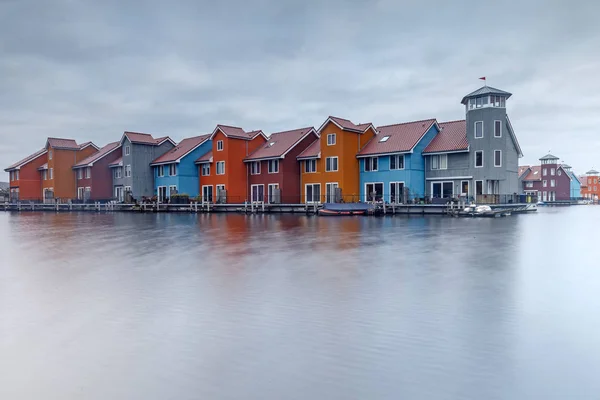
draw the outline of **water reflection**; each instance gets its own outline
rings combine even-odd
[[[600,216],[600,207],[541,210],[539,214],[499,219],[456,219],[439,217],[327,218],[287,215],[94,214],[0,213],[0,250],[5,256],[0,268],[0,398],[121,399],[141,398],[278,399],[392,399],[403,398],[450,399],[593,398],[600,390],[595,374],[600,364],[597,340],[600,335],[599,305],[600,278],[593,254],[595,231],[589,221]]]

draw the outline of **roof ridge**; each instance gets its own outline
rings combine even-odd
[[[238,126],[235,126],[223,124],[217,124],[217,126],[227,127],[232,128],[242,129],[245,133],[244,129]]]
[[[152,134],[140,132],[130,131],[124,131],[125,134],[129,133],[136,134],[151,136],[152,136]]]
[[[392,124],[377,126],[377,128],[381,128],[393,126],[411,124],[416,123],[429,121],[434,120],[436,120],[436,118],[428,118],[430,119],[426,119],[413,121]]]
[[[269,137],[275,135],[277,135],[292,132],[299,131],[307,129],[308,130],[314,129],[314,127],[303,127],[301,128],[291,129],[283,131],[275,132],[271,133]]]
[[[460,122],[466,122],[466,119],[461,119],[459,120],[454,120],[441,122],[437,122],[440,124],[444,124]]]

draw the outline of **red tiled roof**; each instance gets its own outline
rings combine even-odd
[[[523,166],[519,166],[518,173],[518,177],[520,178],[523,173],[528,169],[531,167],[527,165]]]
[[[46,149],[42,149],[30,155],[8,167],[3,171],[9,172],[9,171],[17,169],[26,164],[32,161],[45,154],[46,154],[47,150]]]
[[[418,143],[436,121],[435,119],[424,120],[377,127],[379,134],[371,139],[358,154],[359,157],[369,155],[403,152],[408,152]],[[387,140],[382,140],[387,137]]]
[[[195,163],[206,163],[211,162],[212,157],[214,152],[210,151],[209,152],[205,154],[196,160]]]
[[[153,161],[150,165],[175,162],[179,159],[183,157],[206,141],[209,140],[211,135],[207,134],[208,135],[203,135],[184,139],[175,147],[166,153],[162,155]]]
[[[537,181],[541,180],[541,166],[530,166],[531,169],[527,176],[522,180],[526,181]]]
[[[47,140],[47,144],[46,149],[48,145],[53,148],[58,149],[75,150],[79,150],[80,146],[76,143],[76,141],[72,139],[54,138],[48,138]]]
[[[79,149],[82,149],[86,147],[91,145],[92,146],[96,147],[97,149],[97,147],[93,142],[89,141],[79,145]]]
[[[579,176],[578,178],[581,184],[581,187],[587,187],[588,183],[587,182],[587,177],[585,176]]]
[[[248,140],[254,139],[257,135],[264,134],[261,130],[257,130],[249,132],[245,132],[242,128],[218,124],[212,134],[214,135],[218,129],[227,137]]]
[[[316,132],[313,127],[308,127],[287,131],[274,133],[269,136],[267,143],[260,147],[244,160],[247,161],[271,158],[283,158],[285,154],[302,140],[304,136],[312,132],[314,132],[316,138]]]
[[[73,168],[89,166],[87,165],[92,164],[120,147],[120,142],[113,142],[108,144],[103,147],[97,152],[81,161],[73,166]]]
[[[108,165],[110,166],[108,167],[113,166],[118,166],[122,164],[122,157],[120,157],[114,161]]]
[[[132,143],[143,144],[156,145],[160,143],[165,140],[171,140],[168,136],[155,139],[152,135],[144,133],[134,132],[125,131],[124,134],[129,140]]]
[[[338,117],[329,116],[327,120],[319,130],[321,130],[327,122],[327,121],[331,120],[338,125],[344,130],[355,131],[353,132],[364,133],[367,129],[369,127],[373,125],[371,123],[355,124],[352,121]]]
[[[438,124],[441,130],[434,138],[424,150],[423,153],[428,153],[447,152],[468,150],[468,146],[469,146],[466,135],[466,120],[460,120],[458,121],[452,121],[440,123]]]
[[[302,152],[297,156],[297,159],[314,158],[318,158],[320,154],[320,139],[317,139],[312,143]]]

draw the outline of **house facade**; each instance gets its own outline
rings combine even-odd
[[[577,199],[581,198],[581,182],[579,177],[572,171],[572,167],[567,164],[562,164],[561,166],[564,171],[569,175],[571,179],[570,184],[570,199]]]
[[[150,164],[153,168],[154,180],[154,193],[160,202],[164,202],[172,196],[176,194],[186,194],[191,198],[199,196],[199,170],[194,161],[212,150],[211,134],[198,136],[184,139],[173,148],[161,156],[156,159]]]
[[[243,203],[250,200],[247,169],[244,160],[252,153],[267,142],[267,138],[261,130],[246,132],[242,128],[223,125],[218,125],[210,136],[212,150],[196,160],[200,173],[199,186],[200,193],[203,202],[213,202],[235,204]]]
[[[153,161],[173,148],[176,144],[168,137],[163,137],[155,139],[152,135],[144,133],[131,132],[125,131],[119,143],[121,147],[121,157],[110,164],[113,178],[112,185],[112,189],[113,197],[118,201],[127,201],[140,200],[144,197],[151,198],[154,194],[154,180],[153,169],[150,165]]]
[[[463,195],[476,199],[484,199],[489,202],[495,198],[501,201],[499,195],[513,195],[519,191],[518,180],[518,158],[522,157],[522,152],[506,111],[506,101],[512,94],[495,88],[485,86],[464,97],[461,102],[466,108],[466,119],[462,121],[453,121],[439,124],[441,131],[424,150],[426,162],[426,195],[433,199],[446,199]]]
[[[582,184],[581,196],[587,199],[592,200],[596,202],[600,197],[600,172],[594,169],[590,169],[592,170],[587,171],[584,178],[583,178],[586,183]]]
[[[44,148],[34,153],[5,169],[9,174],[9,201],[13,202],[22,201],[39,201],[42,197],[42,186],[41,175],[38,169],[47,162],[47,150]]]
[[[97,152],[75,164],[73,167],[76,175],[77,185],[77,199],[84,202],[91,201],[106,201],[110,200],[114,197],[112,182],[112,172],[109,165],[121,157],[121,148],[119,142],[112,142],[103,147]]]
[[[73,169],[74,165],[100,150],[97,146],[90,142],[79,145],[72,139],[48,138],[45,147],[47,151],[47,163],[38,168],[41,174],[42,188],[42,196],[44,202],[66,201],[72,200],[77,198],[77,186],[76,173]]]
[[[356,157],[362,148],[378,133],[372,123],[354,124],[351,120],[329,116],[321,126],[318,131],[319,138],[304,151],[298,155],[297,159],[301,164],[301,203],[359,202],[361,198],[359,161]]]
[[[523,169],[519,179],[523,186],[518,192],[538,197],[538,201],[550,202],[559,201],[567,201],[576,196],[572,196],[572,190],[579,190],[578,181],[572,172],[570,167],[566,168],[559,163],[559,158],[551,154],[548,154],[540,159],[541,164],[537,166],[528,166]]]
[[[425,159],[422,152],[438,133],[440,129],[435,119],[418,121],[377,127],[378,134],[372,138],[358,154],[360,173],[360,201],[383,201],[387,203],[405,203],[414,199],[423,198],[425,194]]]
[[[300,168],[302,163],[297,162],[298,155],[305,150],[314,142],[320,138],[313,127],[307,127],[288,131],[274,133],[269,136],[267,142],[259,147],[244,160],[247,169],[250,201],[255,202],[298,204],[302,201],[300,186]]]

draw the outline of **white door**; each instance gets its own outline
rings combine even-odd
[[[122,202],[123,200],[123,187],[121,186],[117,187],[115,187],[115,197],[118,202]]]
[[[548,192],[544,191],[542,197],[542,201],[547,201],[547,193]]]
[[[264,200],[264,185],[260,184],[262,185],[251,185],[251,201],[254,202],[263,202]]]
[[[213,187],[211,186],[203,186],[202,190],[202,194],[203,198],[202,197],[203,202],[207,202],[212,203],[213,201]]]
[[[166,186],[159,186],[158,189],[158,201],[160,202],[164,202],[167,196],[167,190]]]
[[[325,202],[328,203],[333,203],[336,201],[335,197],[336,189],[338,188],[338,184],[336,183],[326,183],[326,198]]]
[[[279,185],[277,184],[269,184],[268,187],[268,202],[271,203],[276,202],[274,201],[278,199],[275,199],[275,190],[279,188]]]

